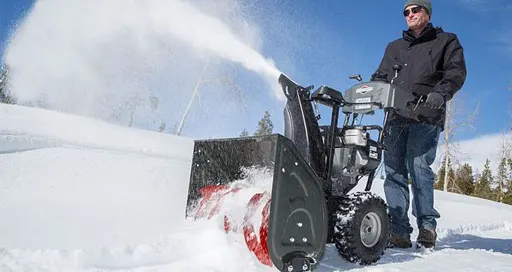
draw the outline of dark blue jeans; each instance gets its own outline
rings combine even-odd
[[[391,233],[398,235],[409,235],[413,230],[409,222],[408,213],[410,202],[410,193],[408,181],[409,174],[412,180],[411,186],[413,195],[412,208],[412,212],[416,219],[419,228],[436,229],[437,225],[436,219],[441,216],[434,207],[434,184],[435,176],[431,166],[435,159],[437,146],[439,139],[441,128],[435,126],[423,124],[400,124],[388,126],[384,142],[387,149],[384,152],[384,161],[386,174],[386,178],[384,184],[384,190],[391,220]]]

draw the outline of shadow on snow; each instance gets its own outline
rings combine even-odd
[[[324,256],[319,266],[315,271],[328,272],[337,271],[356,270],[380,266],[386,264],[407,262],[423,258],[427,255],[420,249],[415,248],[415,243],[413,243],[413,248],[405,249],[400,249],[390,248],[386,249],[381,259],[376,264],[364,266],[357,264],[351,263],[341,258],[335,246],[331,244],[327,246]],[[451,234],[446,237],[439,240],[434,251],[441,251],[445,249],[464,250],[477,249],[512,255],[512,239],[505,239],[489,238],[468,234]]]

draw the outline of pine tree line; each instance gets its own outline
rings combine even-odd
[[[475,175],[471,166],[467,163],[460,165],[454,169],[450,161],[448,161],[448,185],[448,192],[450,192],[477,197],[507,204],[512,205],[512,158],[503,157],[494,176],[490,167],[490,160],[487,159],[482,171]],[[435,189],[439,190],[443,190],[446,173],[445,167],[441,167],[436,175],[436,180]],[[447,161],[443,160],[442,165]]]

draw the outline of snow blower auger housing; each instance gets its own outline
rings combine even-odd
[[[387,124],[388,113],[393,110],[404,111],[417,100],[412,95],[384,82],[361,82],[348,89],[345,94],[326,86],[322,86],[312,93],[313,86],[303,87],[281,74],[279,81],[287,98],[287,103],[284,110],[285,127],[284,135],[276,134],[264,136],[206,140],[195,141],[187,208],[187,218],[221,218],[225,231],[242,233],[248,247],[262,264],[273,266],[281,271],[312,271],[323,257],[326,244],[335,244],[337,251],[346,260],[364,265],[373,263],[381,258],[387,243],[389,224],[385,200],[370,192],[375,172],[382,160],[384,128]],[[384,126],[355,124],[358,115],[370,114],[377,110],[384,110]],[[318,103],[333,109],[329,125],[319,126]],[[264,169],[268,176],[269,183],[258,184],[258,180],[266,178],[252,175],[250,169]],[[363,177],[367,177],[365,191],[349,193]],[[232,212],[233,198],[242,199],[244,212]],[[343,126],[337,126],[340,113],[345,114]],[[379,133],[376,140],[369,138],[371,129]]]

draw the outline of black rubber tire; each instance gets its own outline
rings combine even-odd
[[[384,253],[387,243],[389,232],[389,218],[387,212],[387,206],[384,200],[380,197],[370,192],[358,192],[348,195],[341,199],[333,218],[335,224],[334,237],[334,241],[339,254],[345,259],[350,262],[366,265],[374,263],[379,260]],[[370,245],[366,246],[361,237],[361,225],[365,217],[374,219],[372,222],[380,221],[381,230],[380,233],[375,234],[374,245]]]

